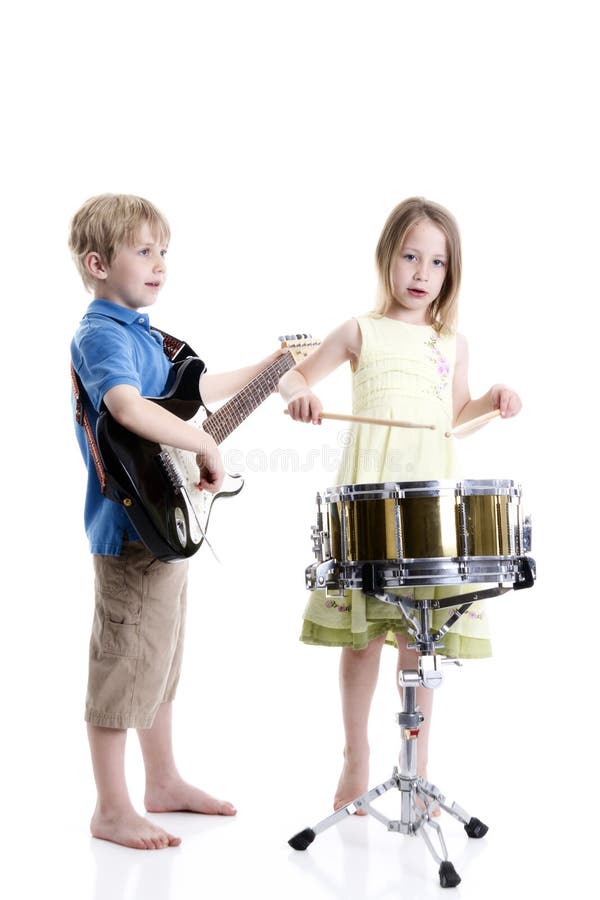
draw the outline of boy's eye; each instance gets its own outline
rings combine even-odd
[[[161,257],[163,257],[164,258],[167,254],[167,249],[163,249],[160,251]]]
[[[143,248],[138,252],[143,256],[147,256],[149,253],[149,248]]]

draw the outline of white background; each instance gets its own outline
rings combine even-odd
[[[139,193],[163,208],[172,226],[168,281],[151,320],[191,341],[215,372],[251,362],[275,348],[279,333],[308,331],[321,337],[342,320],[370,309],[374,298],[373,250],[387,214],[400,199],[418,193],[450,207],[462,227],[464,258],[460,327],[471,343],[471,391],[477,396],[499,379],[517,387],[525,404],[519,420],[493,424],[461,445],[466,475],[517,479],[533,516],[538,585],[493,601],[495,659],[450,670],[437,697],[429,774],[450,796],[492,826],[484,842],[469,842],[457,822],[445,822],[451,856],[463,878],[458,897],[522,895],[591,883],[586,816],[597,811],[591,738],[597,705],[593,662],[596,620],[595,554],[598,237],[597,51],[590,4],[583,2],[314,2],[68,2],[53,3],[25,2],[4,13],[2,45],[2,229],[4,433],[2,469],[5,633],[2,658],[5,718],[2,786],[3,869],[12,897],[147,898],[229,897],[239,892],[297,897],[422,897],[438,895],[436,869],[421,843],[388,834],[375,820],[346,822],[322,835],[305,855],[287,848],[288,836],[327,815],[341,760],[336,653],[298,643],[315,492],[333,483],[322,454],[339,450],[344,430],[327,423],[318,430],[284,419],[280,398],[271,398],[224,445],[248,480],[243,494],[215,509],[212,537],[221,565],[204,550],[193,563],[185,671],[175,711],[178,757],[185,776],[240,807],[236,822],[188,816],[155,817],[185,837],[180,849],[145,855],[92,840],[87,833],[94,797],[82,712],[91,606],[91,566],[82,525],[83,472],[69,418],[68,342],[88,301],[66,248],[69,218],[87,197],[105,191]],[[386,652],[371,721],[372,784],[390,777],[398,743],[393,652]],[[326,409],[350,410],[348,371],[339,371],[321,385]],[[143,795],[140,758],[133,739],[127,766],[136,805]]]

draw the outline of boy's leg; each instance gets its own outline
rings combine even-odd
[[[88,724],[88,736],[97,791],[97,804],[91,822],[91,832],[94,837],[115,842],[136,849],[158,849],[179,844],[181,840],[138,814],[131,803],[125,779],[125,750],[127,733],[125,729],[108,728]]]
[[[231,803],[219,800],[182,780],[175,763],[172,742],[172,702],[165,702],[160,705],[151,728],[137,730],[144,761],[146,776],[145,807],[150,812],[162,812],[185,811],[215,815],[236,815],[236,809]]]
[[[384,634],[372,640],[362,651],[346,647],[342,649],[340,664],[340,688],[345,739],[344,756],[344,764],[334,799],[334,809],[338,809],[364,793],[368,787],[369,760],[368,721],[371,704],[378,677],[381,653],[386,635]]]

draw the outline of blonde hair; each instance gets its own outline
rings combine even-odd
[[[448,260],[445,278],[439,295],[430,305],[431,324],[436,332],[452,331],[456,325],[458,292],[460,285],[462,267],[461,246],[459,230],[455,219],[444,207],[420,197],[413,197],[403,201],[392,210],[385,224],[378,242],[375,255],[379,283],[377,302],[372,314],[376,317],[384,316],[393,298],[393,288],[391,280],[391,269],[396,256],[401,250],[409,230],[417,223],[424,220],[429,220],[439,227],[446,237],[448,251]]]
[[[123,194],[103,194],[91,198],[84,203],[74,216],[71,222],[69,239],[69,247],[86,288],[94,289],[94,279],[86,267],[86,259],[89,253],[94,252],[98,254],[104,264],[110,265],[123,244],[133,244],[138,230],[145,222],[162,243],[168,244],[170,237],[169,225],[162,213],[149,201],[138,196]]]

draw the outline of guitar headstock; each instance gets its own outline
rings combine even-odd
[[[309,334],[292,334],[279,337],[282,349],[291,353],[294,360],[295,364],[299,363],[313,352],[320,344],[320,340],[314,338]]]

